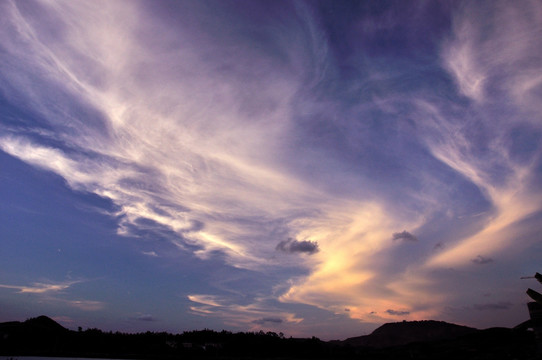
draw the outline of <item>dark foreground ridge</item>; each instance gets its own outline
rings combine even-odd
[[[354,359],[527,359],[537,359],[535,339],[531,331],[503,328],[493,328],[482,330],[436,321],[417,321],[385,324],[369,335],[338,341],[325,342],[315,338],[288,338],[273,332],[262,332],[234,333],[226,331],[218,332],[209,330],[193,331],[176,334],[150,332],[133,334],[105,332],[95,329],[73,331],[65,328],[45,315],[22,322],[0,323],[0,356],[44,356],[146,359]]]
[[[357,337],[349,338],[341,342],[344,345],[374,347],[375,348],[383,348],[393,346],[404,345],[415,342],[426,342],[456,338],[461,336],[473,334],[479,330],[472,328],[448,323],[441,321],[417,321],[393,323],[384,324],[369,335]]]

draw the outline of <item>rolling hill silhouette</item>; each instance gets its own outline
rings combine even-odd
[[[474,333],[479,330],[472,328],[439,321],[428,320],[426,321],[416,321],[392,323],[385,324],[375,330],[369,335],[349,338],[339,343],[354,346],[363,346],[379,348],[409,344],[415,342],[421,342],[450,339],[460,336]]]
[[[376,359],[492,359],[535,359],[538,354],[534,335],[531,331],[500,328],[481,330],[439,321],[416,321],[384,324],[369,335],[351,338],[341,341],[324,342],[316,338],[288,338],[272,332],[261,332],[234,333],[226,331],[218,332],[210,330],[193,331],[176,334],[147,332],[134,334],[106,332],[96,329],[74,331],[67,329],[45,315],[23,321],[0,323],[0,356],[38,356],[148,359],[264,359]]]

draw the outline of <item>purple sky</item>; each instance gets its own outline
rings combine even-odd
[[[542,270],[542,9],[541,1],[119,1],[4,0],[0,2],[0,264],[0,321],[22,320],[44,313],[71,329],[93,327],[116,331],[180,331],[206,328],[237,331],[280,331],[289,336],[316,336],[326,340],[366,334],[387,321],[436,319],[477,327],[514,326],[528,319],[526,288],[538,286],[519,278]]]

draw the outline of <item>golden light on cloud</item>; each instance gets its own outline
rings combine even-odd
[[[397,319],[393,315],[386,312],[391,309],[401,309],[404,318],[418,318],[427,312],[411,312],[411,304],[415,304],[421,294],[408,294],[391,279],[385,279],[382,285],[390,295],[383,297],[380,289],[374,290],[376,272],[373,259],[376,256],[385,256],[386,250],[400,245],[393,240],[392,234],[400,228],[415,228],[419,222],[405,223],[393,218],[393,214],[385,211],[383,206],[373,201],[362,205],[346,204],[330,218],[342,219],[324,228],[308,229],[301,233],[305,237],[318,241],[322,250],[313,256],[311,273],[306,277],[295,280],[290,287],[279,299],[284,302],[298,302],[312,305],[338,313],[345,313],[352,318],[368,321],[379,319]],[[315,233],[309,234],[311,230]]]

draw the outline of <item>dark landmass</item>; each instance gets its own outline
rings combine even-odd
[[[383,348],[393,346],[404,345],[415,342],[425,342],[455,338],[460,336],[472,334],[479,331],[473,328],[448,323],[440,321],[416,321],[406,322],[388,323],[383,325],[374,331],[370,335],[350,338],[338,343],[345,345],[370,347],[379,348]]]
[[[417,321],[385,324],[369,335],[338,341],[325,342],[315,338],[287,338],[273,332],[258,332],[234,333],[227,331],[218,332],[210,330],[193,331],[177,334],[150,332],[133,334],[106,332],[96,329],[73,331],[65,328],[44,315],[21,322],[0,323],[0,356],[40,356],[147,359],[338,359],[508,359],[538,359],[534,334],[524,329],[493,328],[482,330],[436,321]]]

